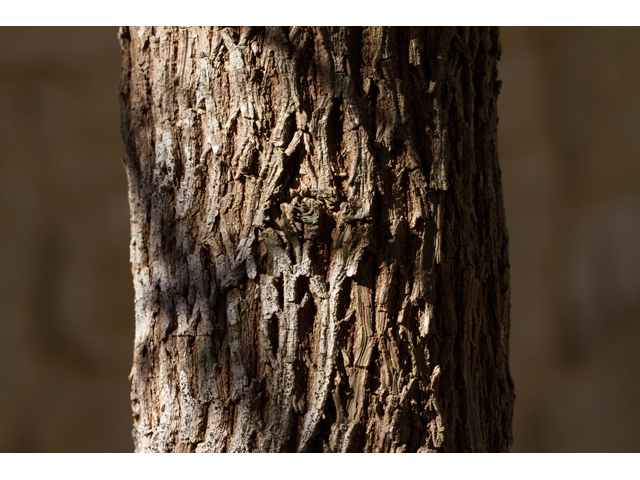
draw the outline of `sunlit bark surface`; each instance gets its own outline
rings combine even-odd
[[[493,28],[122,28],[120,34],[123,56],[121,99],[131,217],[131,259],[135,290],[136,328],[132,388],[136,451],[364,451],[387,452],[444,451],[507,451],[510,446],[514,392],[508,367],[509,311],[509,274],[506,233],[497,152],[498,30]]]

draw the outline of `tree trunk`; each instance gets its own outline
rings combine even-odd
[[[131,259],[135,288],[136,333],[131,385],[136,451],[323,451],[327,452],[506,451],[510,448],[514,393],[508,367],[509,285],[507,242],[497,151],[497,62],[500,52],[497,28],[121,28],[123,59],[121,98],[131,217]]]

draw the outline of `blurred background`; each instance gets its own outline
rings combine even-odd
[[[499,68],[503,86],[499,102],[500,157],[510,239],[512,291],[511,364],[516,390],[513,452],[640,452],[640,99],[640,28],[502,28],[502,58]],[[128,375],[132,358],[133,328],[133,287],[128,261],[129,230],[125,172],[121,160],[125,153],[119,133],[119,48],[115,28],[2,28],[0,35],[0,155],[0,451],[53,452],[132,452]]]

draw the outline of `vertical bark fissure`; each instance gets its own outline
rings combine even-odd
[[[136,296],[136,333],[131,381],[136,451],[506,451],[510,447],[513,388],[508,369],[509,297],[507,243],[496,143],[499,44],[497,28],[298,27],[234,28],[191,27],[187,28],[122,28],[122,119],[131,214],[131,260]]]

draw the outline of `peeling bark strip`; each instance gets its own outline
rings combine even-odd
[[[514,395],[508,367],[509,281],[506,232],[496,144],[499,40],[496,28],[267,28],[121,28],[120,35],[123,58],[121,97],[131,217],[131,259],[135,288],[136,330],[132,387],[136,451],[323,451],[327,452],[508,451]]]

